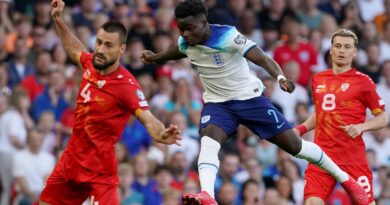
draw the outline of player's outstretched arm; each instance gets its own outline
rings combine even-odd
[[[264,68],[269,74],[277,79],[280,85],[281,89],[287,92],[291,93],[294,91],[295,87],[294,83],[290,80],[285,78],[281,69],[279,65],[271,58],[266,55],[261,49],[256,46],[250,49],[245,55],[245,57],[254,63]]]
[[[81,52],[86,50],[82,43],[76,37],[69,29],[64,21],[62,17],[62,13],[64,9],[65,3],[61,0],[52,0],[51,3],[52,7],[52,11],[51,14],[56,27],[57,32],[61,40],[63,46],[67,54],[71,59],[75,63],[79,64]]]
[[[158,53],[157,54],[149,50],[144,50],[141,57],[143,62],[147,64],[161,64],[167,62],[165,61],[173,60],[177,60],[186,57],[186,55],[180,52],[178,46],[175,46],[175,47],[169,50],[164,52]]]
[[[388,124],[388,115],[386,111],[384,111],[378,114],[374,117],[365,121],[364,123],[360,124],[354,124],[343,126],[340,127],[347,133],[347,134],[353,138],[354,138],[360,135],[362,132],[367,131],[380,129],[386,127]]]
[[[177,126],[175,125],[171,125],[167,128],[166,129],[162,122],[157,119],[150,111],[146,110],[147,111],[142,111],[137,117],[146,128],[149,133],[155,141],[160,143],[167,144],[175,144],[180,145],[179,141],[181,138],[181,133]]]
[[[316,116],[315,112],[312,112],[310,115],[302,124],[298,125],[294,128],[294,132],[299,136],[301,136],[307,132],[312,130],[315,129],[316,125]]]

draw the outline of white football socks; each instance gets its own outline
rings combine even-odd
[[[198,160],[198,169],[201,188],[202,191],[206,191],[208,194],[214,198],[214,187],[216,178],[219,168],[220,163],[218,158],[218,154],[221,146],[218,142],[207,136],[202,136],[201,141],[200,152]]]
[[[299,158],[304,159],[316,165],[330,174],[339,182],[341,183],[346,181],[349,179],[349,175],[338,167],[321,149],[319,146],[314,143],[303,140],[302,141],[302,148],[301,150],[295,157]]]

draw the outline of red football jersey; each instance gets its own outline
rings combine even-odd
[[[323,72],[318,73],[313,76],[312,83],[312,90],[316,111],[316,125],[314,142],[320,146],[338,165],[346,165],[367,164],[364,141],[362,139],[361,135],[354,139],[345,133],[340,126],[363,123],[366,119],[366,111],[368,107],[374,115],[384,111],[384,103],[376,92],[376,87],[373,81],[366,75],[354,69],[348,71],[337,75],[330,69]]]
[[[100,75],[95,69],[92,62],[93,54],[83,53],[81,55],[80,61],[83,68],[83,74],[78,95],[73,133],[67,148],[82,166],[93,171],[106,174],[115,174],[117,169],[117,162],[115,156],[115,144],[120,138],[121,134],[128,119],[131,114],[139,114],[140,111],[148,109],[148,105],[139,85],[134,76],[121,66],[115,71],[107,75]]]

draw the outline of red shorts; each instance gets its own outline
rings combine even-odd
[[[336,180],[330,175],[324,171],[313,164],[309,164],[309,165],[305,172],[305,179],[304,198],[305,200],[310,197],[316,197],[321,198],[324,202],[330,196],[334,189],[336,184]],[[359,184],[361,186],[365,189],[369,197],[369,201],[370,203],[374,201],[372,182],[372,173],[368,166],[369,165],[339,165],[339,167],[353,177]]]
[[[65,151],[51,174],[47,180],[44,188],[39,199],[42,201],[54,205],[80,205],[88,198],[93,198],[95,203],[90,204],[107,205],[115,205],[119,204],[118,185],[118,177],[115,175],[108,176],[103,174],[97,173],[83,167],[75,160],[69,152]]]

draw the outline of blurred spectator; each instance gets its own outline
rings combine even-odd
[[[173,43],[170,35],[169,32],[163,31],[158,31],[154,36],[153,40],[153,44],[154,52],[157,53],[169,50],[171,48],[172,44]]]
[[[86,26],[91,30],[89,31],[93,31],[93,26],[92,28],[93,22],[93,18],[95,17],[96,9],[96,5],[97,1],[95,0],[80,0],[80,10],[77,12],[73,14],[72,18],[74,23],[75,23],[75,27],[82,26],[80,25]]]
[[[9,97],[3,94],[0,94],[0,165],[0,177],[1,187],[0,204],[10,204],[11,186],[13,182],[12,171],[13,157],[16,151],[20,149],[24,148],[25,145],[27,132],[22,118],[17,111],[10,107],[9,102]]]
[[[6,41],[6,34],[4,30],[5,29],[0,28],[0,62],[6,62],[11,58],[11,54],[10,56],[6,49],[7,42]]]
[[[167,64],[166,64],[157,68],[156,74],[157,88],[158,88],[157,92],[153,97],[151,100],[151,106],[155,107],[159,109],[163,109],[165,104],[167,103],[172,95],[173,89],[173,83],[171,78],[172,76],[172,67]]]
[[[93,39],[92,33],[90,29],[87,25],[80,24],[75,27],[75,33],[76,37],[80,40],[83,45],[87,50],[88,51],[92,51],[93,46],[91,42],[92,42],[92,37]]]
[[[5,34],[7,34],[6,39],[6,51],[9,53],[14,53],[15,49],[15,43],[18,38],[26,39],[25,40],[25,46],[29,48],[33,47],[34,42],[31,36],[30,35],[32,31],[32,25],[31,21],[27,18],[26,17],[22,17],[16,21],[15,22],[15,31],[9,32]],[[5,4],[3,3],[2,3],[0,4]]]
[[[123,143],[119,142],[117,144],[116,142],[115,149],[115,155],[118,162],[118,164],[123,163],[129,163],[131,161],[129,157],[128,150]]]
[[[172,124],[177,125],[182,134],[181,137],[181,144],[180,146],[175,144],[171,145],[168,146],[169,152],[170,154],[178,152],[183,152],[189,164],[191,164],[195,160],[199,153],[200,147],[198,140],[194,140],[199,138],[196,136],[192,137],[189,135],[191,131],[188,130],[188,123],[186,118],[182,112],[178,111],[173,111],[170,117],[169,124]]]
[[[248,180],[244,182],[242,189],[241,196],[242,204],[245,205],[261,205],[261,199],[259,195],[260,192],[258,183],[256,180],[252,179],[248,179]]]
[[[7,95],[11,95],[12,91],[10,87],[8,85],[9,76],[8,73],[7,64],[2,62],[0,62],[0,94]]]
[[[237,205],[240,203],[236,203],[234,199],[238,198],[238,191],[233,183],[226,181],[228,182],[224,182],[220,188],[219,192],[218,193],[218,201],[220,205]]]
[[[321,50],[317,50],[318,53],[322,53],[321,54],[322,57],[326,51],[330,49],[331,45],[331,38],[334,32],[338,29],[338,25],[335,18],[332,16],[328,15],[324,15],[321,22],[319,29],[321,36]]]
[[[366,149],[370,149],[375,150],[376,155],[378,161],[380,165],[390,166],[390,149],[389,151],[390,143],[390,135],[389,128],[385,128],[373,131],[372,132],[372,137],[365,137],[364,140],[366,147]]]
[[[60,71],[60,72],[64,73],[66,79],[70,79],[73,78],[76,72],[77,67],[72,64],[71,65],[68,61],[68,58],[62,45],[60,44],[56,44],[51,51],[53,63]]]
[[[257,24],[258,24],[256,16],[256,13],[252,10],[247,10],[246,12],[242,13],[239,19],[239,28],[238,26],[239,31],[249,39],[255,42],[257,46],[262,47],[264,46],[264,43],[263,34],[261,30],[257,28]]]
[[[359,9],[358,4],[356,0],[350,0],[345,4],[343,5],[342,9],[342,13],[341,22],[339,23],[339,27],[351,30],[360,38],[364,23],[362,19],[360,10]]]
[[[130,72],[132,74],[136,77],[138,77],[141,75],[145,74],[149,75],[154,76],[154,75],[156,68],[154,65],[147,65],[142,62],[141,57],[142,51],[146,49],[145,48],[143,42],[138,38],[132,38],[128,40],[127,45],[127,50],[125,55],[122,55],[127,58],[123,59],[125,66]]]
[[[32,34],[33,43],[32,50],[34,53],[31,54],[35,57],[35,53],[38,52],[45,50],[50,50],[52,45],[53,45],[58,42],[55,42],[55,39],[53,39],[53,35],[54,35],[53,31],[49,32],[45,27],[36,25],[38,26],[33,27]]]
[[[155,17],[156,32],[168,32],[172,29],[175,29],[176,25],[175,26],[174,15],[174,11],[170,8],[163,8],[159,7],[156,12]],[[169,0],[167,1],[171,1],[173,0]]]
[[[151,48],[152,50],[152,36],[155,32],[155,27],[153,24],[153,19],[150,11],[141,11],[137,10],[136,14],[138,19],[133,26],[129,29],[128,34],[128,42],[131,38],[135,37],[140,38],[144,44],[145,48],[150,50]]]
[[[55,163],[55,159],[53,155],[42,149],[42,145],[44,140],[44,134],[35,129],[29,131],[27,142],[27,148],[16,152],[14,157],[13,172],[13,176],[15,177],[15,181],[16,189],[18,194],[16,199],[16,203],[20,205],[32,205],[38,202],[40,193],[42,190],[46,179],[49,175],[54,167]]]
[[[41,133],[44,137],[43,139],[42,150],[43,150],[49,153],[54,153],[55,149],[59,147],[57,146],[60,144],[58,136],[55,128],[56,124],[55,117],[53,112],[49,110],[44,110],[40,115],[38,120],[37,127]]]
[[[286,177],[290,180],[291,186],[292,198],[295,204],[303,204],[304,200],[303,196],[305,183],[303,177],[302,179],[301,173],[302,173],[297,163],[291,159],[286,159],[288,160],[283,160],[282,164],[283,168],[283,172],[282,175]]]
[[[119,163],[118,168],[119,186],[120,198],[120,205],[143,205],[144,203],[144,196],[139,192],[135,190],[131,187],[131,185],[134,181],[134,177],[133,170],[132,166],[128,163],[122,162],[123,163]]]
[[[48,74],[48,83],[43,92],[37,96],[33,102],[32,113],[34,120],[38,120],[42,112],[46,110],[49,110],[53,112],[55,116],[55,121],[59,121],[63,113],[68,106],[68,104],[65,99],[65,78],[63,73],[57,68],[51,68]]]
[[[319,0],[302,0],[302,7],[303,9],[297,13],[302,22],[311,30],[318,29],[320,26],[320,24],[325,14],[325,13],[318,9],[317,7]]]
[[[276,181],[276,188],[278,191],[280,195],[280,200],[289,205],[293,205],[295,203],[293,198],[292,191],[292,185],[290,179],[285,176],[280,176]],[[302,195],[302,192],[301,193]]]
[[[137,155],[138,153],[142,152],[146,152],[146,150],[148,150],[152,143],[152,138],[149,134],[146,129],[139,120],[134,117],[130,117],[124,129],[122,134],[121,141],[125,146],[128,151],[129,157],[133,157]]]
[[[34,11],[33,26],[37,26],[37,25],[45,27],[47,29],[49,29],[52,25],[51,12],[51,8],[50,1],[42,0],[35,0],[34,5]]]
[[[375,23],[377,30],[381,36],[382,35],[383,35],[385,29],[384,28],[385,23],[390,19],[390,0],[383,0],[384,10],[384,12],[379,14],[374,17],[373,22],[374,23]]]
[[[256,16],[264,9],[264,0],[248,0],[247,5],[247,9],[249,8],[253,11],[255,12]]]
[[[288,203],[284,200],[282,200],[280,193],[273,187],[271,187],[266,189],[264,197],[264,205],[288,205]]]
[[[31,106],[31,102],[25,89],[19,86],[15,87],[13,91],[10,99],[11,105],[18,113],[22,118],[23,122],[24,125],[27,130],[34,128],[35,124],[32,118],[29,113]]]
[[[260,28],[265,29],[265,25],[269,28],[276,28],[276,31],[280,29],[282,25],[282,21],[283,17],[289,12],[286,9],[286,1],[284,0],[270,0],[269,6],[267,7],[259,13],[258,19],[260,24]]]
[[[225,153],[222,158],[220,166],[220,169],[215,182],[215,192],[217,196],[220,196],[219,193],[225,183],[229,183],[233,184],[235,190],[234,203],[235,204],[240,204],[240,199],[237,194],[241,192],[241,184],[236,177],[237,172],[238,174],[240,162],[239,158],[236,154],[232,153]],[[228,190],[232,190],[229,187]]]
[[[182,192],[184,193],[195,194],[199,192],[200,192],[200,188],[198,182],[195,180],[190,178],[188,179],[184,182],[184,183]]]
[[[0,4],[0,30],[3,30],[7,32],[12,32],[14,28],[9,15],[10,2],[8,1],[1,1]]]
[[[369,22],[373,21],[376,15],[383,13],[385,9],[384,8],[383,0],[369,0],[371,1],[363,0],[357,0],[358,5],[360,9],[360,11],[364,11],[365,12],[361,12],[361,16],[364,22]]]
[[[360,71],[368,75],[373,81],[376,85],[378,83],[380,79],[381,69],[379,61],[380,54],[380,50],[379,45],[377,42],[372,42],[368,44],[366,48],[367,52],[367,63],[366,65],[359,68]]]
[[[384,28],[384,34],[380,42],[380,61],[383,62],[387,60],[390,60],[390,20],[386,22]]]
[[[12,59],[8,64],[8,69],[9,79],[8,83],[11,88],[13,88],[19,84],[22,80],[26,78],[26,76],[33,74],[35,70],[34,66],[30,64],[28,60],[28,56],[30,52],[30,50],[26,45],[26,39],[22,38],[23,37],[18,37],[15,42],[14,49],[16,50],[13,52]]]
[[[302,1],[300,0],[291,0],[287,1],[287,4],[286,9],[290,12],[295,13],[293,14],[298,14],[300,12],[302,5]]]
[[[339,23],[341,22],[342,10],[342,1],[340,0],[327,0],[329,1],[324,1],[317,7],[324,12],[328,13],[331,16],[335,17],[338,24]]]
[[[52,62],[50,53],[46,51],[41,51],[36,53],[36,58],[34,62],[36,62],[34,64],[36,69],[36,73],[29,75],[23,80],[21,82],[21,86],[27,90],[29,96],[31,101],[33,102],[37,96],[41,94],[44,91],[46,83],[48,82],[48,79],[49,67],[51,63]]]
[[[201,107],[202,107],[200,103],[192,99],[191,88],[188,82],[184,79],[180,79],[174,82],[174,90],[171,98],[164,106],[167,112],[179,111],[180,112],[185,116],[190,128],[199,125]]]
[[[279,29],[277,26],[278,25],[274,25],[269,22],[264,22],[262,26],[263,35],[264,39],[264,44],[262,48],[269,56],[272,56],[273,54],[274,49],[278,46],[280,34]],[[263,77],[265,76],[261,76],[259,77]]]
[[[157,189],[157,185],[155,179],[150,176],[150,173],[152,170],[149,164],[149,162],[145,154],[138,154],[134,159],[133,163],[134,173],[135,179],[133,185],[132,183],[132,188],[137,191],[143,194],[144,197],[144,201],[143,205],[152,205],[161,204],[162,200],[162,198],[160,194]]]
[[[193,181],[198,181],[198,176],[197,172],[190,170],[190,165],[188,161],[183,152],[178,151],[172,154],[168,162],[168,164],[172,172],[174,181],[172,185],[172,187],[173,187],[178,190],[182,190],[185,182],[188,179],[195,180]]]
[[[384,102],[386,106],[390,106],[390,60],[387,60],[383,62],[381,66],[381,70],[382,76],[383,78],[381,83],[377,85],[377,91],[380,96]],[[390,113],[389,116],[390,118]]]
[[[282,45],[276,48],[274,52],[274,59],[279,65],[283,65],[287,62],[293,60],[298,62],[300,70],[299,78],[296,82],[305,87],[308,86],[310,79],[312,71],[316,69],[317,64],[317,54],[313,47],[309,44],[301,40],[298,28],[301,23],[299,19],[294,15],[288,15],[283,20],[283,31],[287,36],[287,41]]]

